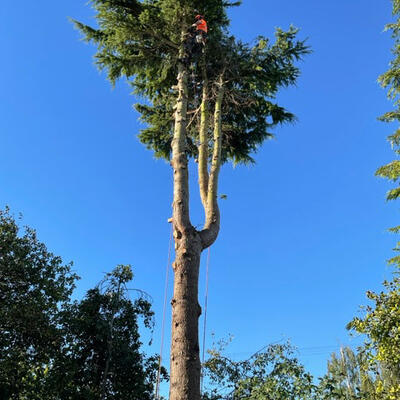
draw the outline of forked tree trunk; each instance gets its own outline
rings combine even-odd
[[[173,264],[174,274],[174,292],[172,302],[172,330],[170,364],[170,387],[169,400],[200,400],[200,366],[198,332],[198,320],[201,310],[198,301],[198,282],[200,259],[202,248],[200,235],[191,224],[189,214],[188,161],[186,151],[186,134],[188,95],[187,83],[188,79],[187,69],[184,63],[180,63],[178,77],[178,96],[175,113],[175,122],[174,137],[172,143],[172,164],[174,175],[174,185],[173,218],[176,258]],[[181,58],[185,57],[183,49],[181,49]]]
[[[223,94],[222,83],[219,88],[219,93],[216,100],[214,118],[214,143],[213,154],[209,178],[207,169],[208,149],[207,134],[207,85],[204,79],[205,89],[203,93],[202,118],[200,137],[201,142],[199,152],[199,180],[201,196],[206,213],[206,222],[204,228],[200,233],[190,223],[189,201],[188,162],[186,136],[188,97],[188,73],[185,65],[182,61],[179,65],[178,82],[178,96],[175,112],[175,122],[174,135],[172,143],[172,163],[174,178],[173,222],[176,258],[173,264],[174,276],[174,292],[172,302],[172,329],[170,363],[170,385],[169,400],[200,400],[200,380],[201,370],[198,331],[198,321],[201,314],[201,308],[198,302],[198,283],[201,252],[215,241],[219,230],[219,213],[216,194],[218,185],[218,178],[221,159],[221,142],[222,138],[221,121],[221,109]],[[184,60],[185,55],[182,47],[180,57]],[[182,43],[185,37],[183,32],[182,37]]]

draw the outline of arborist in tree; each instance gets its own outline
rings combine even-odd
[[[186,57],[180,61],[182,61],[188,65],[190,61],[194,61],[192,57],[200,54],[203,49],[204,52],[204,47],[206,43],[208,28],[207,23],[202,15],[198,14],[195,18],[196,22],[191,26],[187,35],[187,39],[185,42],[185,47]]]
[[[195,28],[196,28],[196,33],[195,37],[196,43],[200,44],[204,44],[202,45],[205,46],[207,37],[208,29],[207,23],[202,15],[198,14],[200,15],[196,15],[195,20],[197,21],[191,26]]]

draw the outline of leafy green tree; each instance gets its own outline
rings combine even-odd
[[[209,400],[229,399],[236,400],[309,400],[314,399],[314,392],[315,388],[312,376],[307,372],[294,355],[295,349],[288,344],[278,344],[269,346],[264,350],[243,361],[234,361],[223,355],[223,347],[209,351],[211,356],[204,365],[204,374],[209,387],[203,394],[203,400]]]
[[[71,265],[63,265],[61,258],[53,255],[38,239],[35,231],[29,228],[21,229],[7,208],[0,212],[0,400],[101,400],[105,399],[124,400],[151,400],[158,364],[158,357],[146,357],[141,351],[139,331],[139,319],[143,320],[145,327],[152,328],[153,313],[147,300],[142,295],[133,301],[129,299],[127,284],[133,277],[131,266],[118,266],[96,287],[88,291],[85,299],[71,303],[70,299],[77,276],[71,272]],[[166,377],[166,372],[163,368],[161,376]]]
[[[150,303],[141,296],[134,301],[129,299],[127,284],[133,277],[131,267],[120,265],[107,275],[100,285],[88,291],[84,299],[69,305],[64,312],[63,324],[64,342],[62,350],[52,363],[46,382],[49,392],[55,393],[51,399],[70,400],[149,400],[153,398],[152,394],[158,365],[156,357],[147,357],[140,351],[139,318],[143,319],[145,327],[152,328],[152,313]]]
[[[354,318],[349,324],[348,328],[358,333],[366,335],[365,348],[369,363],[369,370],[377,376],[376,393],[380,395],[382,399],[389,400],[394,400],[400,398],[400,355],[399,351],[400,345],[400,279],[397,272],[391,282],[385,281],[384,284],[385,290],[378,293],[367,291],[367,297],[375,304],[363,307],[365,313],[363,316]]]
[[[167,158],[173,169],[174,194],[172,220],[174,228],[176,259],[173,265],[175,273],[172,323],[170,400],[185,399],[200,400],[200,366],[198,332],[198,321],[201,311],[198,301],[198,278],[201,253],[216,240],[220,226],[220,215],[217,198],[220,167],[225,162],[244,163],[253,161],[251,156],[265,140],[272,136],[271,130],[278,124],[292,121],[294,116],[273,101],[280,88],[294,84],[300,72],[294,63],[309,51],[304,42],[296,40],[297,29],[291,28],[286,32],[277,29],[275,44],[260,36],[254,46],[241,42],[228,34],[227,8],[241,3],[221,0],[93,0],[98,26],[94,28],[75,21],[87,40],[97,44],[96,61],[99,67],[108,71],[108,76],[112,83],[121,77],[126,77],[134,89],[135,94],[146,98],[146,103],[136,107],[147,126],[139,135],[141,141],[159,157]],[[204,227],[198,231],[191,223],[189,207],[188,159],[197,160],[200,195],[205,214]],[[204,54],[200,51],[189,52],[189,30],[197,12],[205,15],[210,27],[209,37]]]
[[[38,239],[35,231],[29,228],[21,229],[9,210],[0,211],[0,399],[42,399],[41,385],[47,371],[45,367],[59,350],[62,340],[62,335],[59,328],[61,308],[69,301],[77,276],[71,272],[71,265],[64,265],[60,257],[53,255]]]

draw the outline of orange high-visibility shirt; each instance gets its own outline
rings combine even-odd
[[[197,22],[197,30],[200,30],[205,32],[206,34],[208,31],[207,22],[203,19],[202,19]]]

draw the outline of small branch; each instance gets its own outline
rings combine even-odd
[[[201,106],[195,109],[196,110],[191,110],[186,113],[189,115],[194,114],[198,114],[199,110],[200,112],[201,107]]]
[[[195,110],[190,111],[187,113],[188,115],[193,114],[193,115],[186,128],[187,130],[190,127],[195,120],[201,108],[202,107],[199,107]]]

